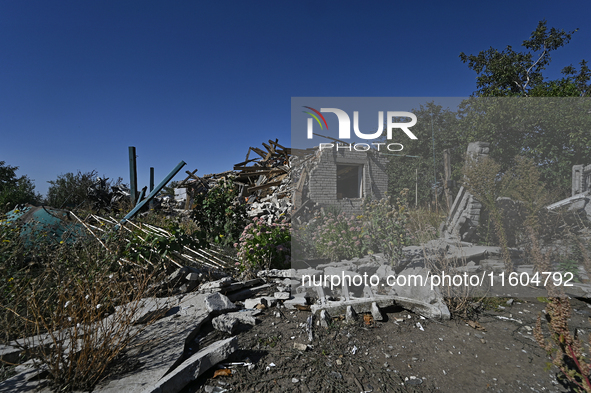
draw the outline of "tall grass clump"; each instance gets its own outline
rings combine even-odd
[[[74,241],[65,241],[51,238],[49,234],[39,233],[37,241],[29,245],[20,236],[20,227],[13,225],[0,225],[1,236],[0,258],[4,273],[0,283],[0,290],[3,296],[0,308],[0,328],[3,344],[20,346],[39,368],[46,370],[51,388],[56,391],[90,390],[104,375],[109,366],[146,325],[136,325],[135,313],[142,304],[141,298],[153,296],[166,271],[156,268],[160,255],[153,255],[151,263],[135,263],[124,257],[128,234],[122,231],[111,233],[100,240],[83,236]]]

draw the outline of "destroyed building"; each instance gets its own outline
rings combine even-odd
[[[368,197],[379,199],[385,197],[388,186],[388,176],[386,170],[388,158],[384,155],[374,150],[362,151],[351,151],[344,149],[323,149],[316,150],[307,157],[300,158],[301,167],[294,176],[295,188],[294,202],[297,209],[306,206],[313,206],[317,208],[324,208],[330,206],[335,206],[345,214],[361,214],[363,209],[363,200]]]

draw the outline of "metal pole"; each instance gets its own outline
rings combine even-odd
[[[120,224],[124,223],[128,220],[134,217],[144,205],[154,198],[161,190],[182,168],[186,164],[183,160],[155,187],[155,189],[151,191],[149,195],[134,207],[120,222]],[[119,229],[119,224],[114,227],[114,229]]]
[[[130,198],[132,205],[135,205],[137,200],[137,177],[136,154],[136,148],[130,145],[128,149],[129,155],[130,179]]]
[[[150,192],[153,191],[154,187],[154,167],[150,167],[150,173],[149,190]]]
[[[150,173],[149,186],[149,190],[150,192],[153,191],[154,187],[154,167],[150,167]],[[150,201],[149,205],[149,209],[152,210],[153,208],[153,201]]]

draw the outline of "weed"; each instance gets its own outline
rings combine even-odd
[[[194,208],[192,212],[192,218],[197,222],[199,226],[205,233],[205,237],[208,242],[225,246],[230,246],[238,241],[239,237],[247,223],[246,208],[246,204],[237,202],[238,196],[238,190],[235,186],[232,179],[221,179],[213,188],[206,193],[196,195],[194,198]]]
[[[317,232],[312,237],[317,253],[322,257],[328,258],[332,261],[336,261],[356,257],[361,257],[364,253],[364,245],[362,242],[362,224],[359,218],[352,216],[347,216],[343,213],[336,215],[329,213],[325,213],[319,217],[320,223],[317,228]]]
[[[392,266],[396,266],[400,264],[403,255],[402,248],[410,243],[409,234],[407,227],[409,218],[409,210],[407,200],[408,188],[400,191],[400,195],[392,204],[386,197],[376,202],[369,199],[364,200],[363,227],[363,239],[368,245],[369,249],[383,252],[387,260]]]
[[[157,255],[152,256],[154,263],[122,263],[116,250],[122,250],[129,239],[127,232],[120,231],[104,237],[100,240],[88,237],[72,243],[65,242],[61,243],[36,242],[33,246],[26,246],[17,234],[20,228],[1,229],[8,234],[11,244],[0,249],[0,255],[7,278],[0,280],[0,292],[3,296],[0,306],[0,329],[6,343],[18,338],[38,366],[43,365],[49,374],[51,386],[54,390],[67,391],[78,389],[91,389],[104,373],[108,366],[146,325],[134,326],[134,314],[139,308],[141,299],[152,295],[165,271],[153,268],[161,265],[158,261],[161,257]],[[46,342],[49,346],[38,346],[39,340]]]
[[[290,249],[291,241],[290,224],[284,222],[268,224],[262,219],[255,219],[254,222],[246,226],[240,237],[239,242],[234,244],[238,251],[238,255],[239,260],[236,264],[241,271],[247,271],[249,275],[253,275],[257,270],[273,268],[284,268],[288,266],[290,262]]]

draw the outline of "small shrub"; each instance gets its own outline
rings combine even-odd
[[[312,237],[317,253],[322,257],[335,261],[363,256],[366,249],[366,244],[363,238],[363,231],[361,217],[348,216],[343,213],[337,215],[325,213],[320,219],[316,234]]]
[[[246,226],[240,237],[239,242],[235,243],[234,247],[238,249],[238,257],[239,261],[237,265],[240,270],[250,273],[263,269],[276,268],[284,269],[289,266],[290,262],[291,248],[291,241],[290,224],[283,222],[270,224],[259,218],[255,218],[253,223]]]
[[[238,190],[235,186],[232,179],[221,179],[217,185],[206,193],[196,195],[194,199],[194,207],[192,213],[192,218],[196,221],[198,226],[204,231],[207,241],[224,246],[229,246],[237,242],[247,222],[246,205],[238,202]]]
[[[407,201],[408,190],[404,189],[393,204],[386,198],[376,201],[368,200],[364,201],[363,228],[362,235],[368,246],[372,250],[376,250],[383,253],[391,265],[395,266],[399,264],[403,255],[403,247],[411,243],[408,230],[409,212]]]
[[[444,212],[440,210],[433,210],[420,207],[410,210],[407,225],[409,236],[410,245],[420,245],[425,243],[438,237],[438,229],[440,225],[446,218],[446,216]]]
[[[556,366],[563,374],[570,384],[579,392],[591,392],[591,364],[583,354],[582,345],[576,334],[572,335],[567,324],[571,314],[570,299],[565,296],[563,297],[553,297],[549,299],[546,308],[546,320],[550,338],[545,338],[542,329],[541,317],[539,314],[534,331],[534,336],[539,345],[543,348],[552,359],[552,364]]]
[[[36,242],[33,246],[23,244],[19,237],[20,228],[13,226],[0,226],[4,242],[0,242],[0,258],[3,268],[0,290],[2,301],[0,305],[0,328],[3,344],[16,339],[43,334],[52,342],[49,348],[28,349],[36,364],[47,367],[52,387],[55,391],[90,390],[103,375],[108,366],[144,327],[134,325],[134,315],[140,304],[140,299],[152,295],[162,281],[165,272],[145,263],[129,263],[120,265],[120,255],[111,251],[122,250],[130,239],[131,235],[123,230],[102,238],[100,242],[93,238],[82,238],[76,242]],[[24,338],[24,347],[31,347],[32,338]]]

